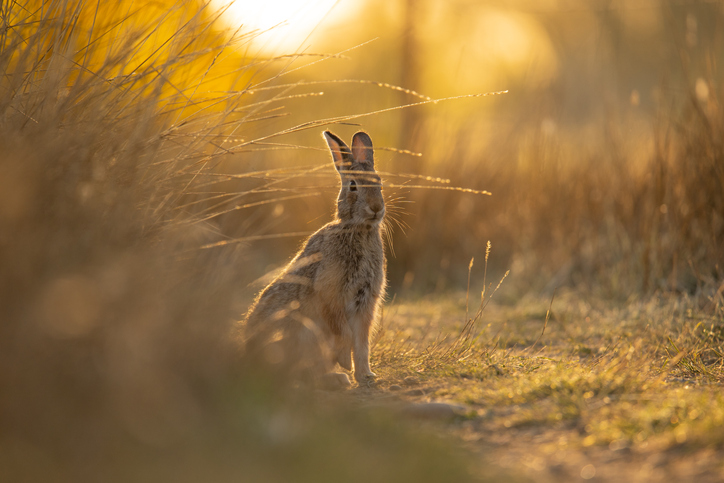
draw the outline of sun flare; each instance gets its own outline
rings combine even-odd
[[[264,53],[271,54],[291,53],[304,50],[310,43],[310,38],[317,29],[333,10],[339,0],[267,0],[263,1],[255,0],[212,0],[212,7],[227,8],[221,19],[232,29],[241,28],[242,33],[253,33],[253,45]]]

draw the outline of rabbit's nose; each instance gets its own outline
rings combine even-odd
[[[381,220],[384,215],[384,206],[382,205],[377,205],[372,207],[371,206],[372,212],[372,218],[376,220]]]

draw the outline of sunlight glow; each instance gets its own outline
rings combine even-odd
[[[212,6],[216,8],[229,8],[221,18],[233,29],[241,28],[242,33],[254,33],[253,45],[262,52],[268,54],[285,54],[303,51],[310,44],[309,39],[316,29],[330,13],[338,2],[337,0],[212,0]]]
[[[546,30],[532,15],[487,7],[471,10],[467,16],[460,16],[453,6],[441,4],[439,17],[451,19],[449,30],[444,33],[445,42],[440,42],[437,36],[427,41],[430,62],[421,68],[426,69],[425,77],[428,83],[425,87],[425,94],[435,97],[447,96],[451,93],[485,92],[523,82],[528,86],[546,86],[558,76],[559,64],[557,53]],[[432,23],[428,29],[434,29]]]
[[[502,68],[507,69],[513,76],[526,76],[528,82],[546,83],[557,76],[558,70],[558,64],[556,52],[545,29],[532,16],[521,14],[516,14],[499,10],[490,9],[477,19],[475,34],[469,36],[467,40],[474,55],[489,62],[496,64],[498,69]]]

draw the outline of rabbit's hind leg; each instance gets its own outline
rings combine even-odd
[[[350,371],[352,370],[352,345],[346,345],[338,349],[335,361],[341,368]]]
[[[335,390],[344,389],[350,387],[351,383],[349,377],[344,373],[329,372],[323,375],[318,378],[318,386],[322,389],[331,390]]]
[[[352,337],[337,337],[335,343],[335,358],[333,362],[338,363],[344,370],[352,370]]]

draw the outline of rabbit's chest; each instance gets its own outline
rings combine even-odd
[[[381,292],[381,288],[384,282],[384,257],[380,249],[380,253],[373,256],[368,252],[366,257],[357,263],[350,263],[346,268],[346,280],[344,293],[345,297],[345,306],[350,315],[356,312],[362,312],[367,311],[376,304]]]
[[[360,231],[350,238],[349,232],[341,230],[334,234],[327,245],[322,272],[317,278],[316,290],[322,292],[331,291],[337,295],[349,318],[363,312],[368,312],[374,308],[381,294],[385,278],[385,260],[382,242],[379,232]]]

